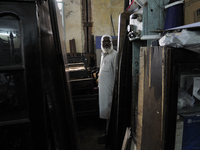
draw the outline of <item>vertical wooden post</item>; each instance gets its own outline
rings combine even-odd
[[[87,53],[88,46],[87,41],[88,41],[87,26],[86,24],[87,20],[87,0],[82,0],[82,20],[83,24],[84,36],[85,41],[84,42],[84,48],[83,53]]]
[[[71,39],[73,40],[69,40],[70,46],[70,55],[71,57],[75,56],[76,57],[77,56],[76,49],[75,39]]]
[[[87,19],[88,25],[88,53],[91,54],[92,54],[92,15],[91,4],[91,0],[87,0],[87,5],[88,11],[87,9],[88,21]]]
[[[72,40],[73,50],[73,55],[76,57],[77,56],[76,49],[75,39]]]
[[[72,40],[69,40],[70,50],[70,56],[73,57],[73,49],[72,44]]]
[[[91,59],[90,61],[91,57],[92,53],[93,55],[93,50],[92,29],[93,26],[92,19],[91,2],[91,0],[82,0],[82,5],[83,9],[82,16],[83,23],[84,37],[85,38],[84,45],[84,52],[86,55],[88,62],[89,66],[91,61]]]

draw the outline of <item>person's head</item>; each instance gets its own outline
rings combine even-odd
[[[112,37],[109,35],[104,35],[103,37],[102,35],[101,42],[101,48],[104,53],[107,53],[113,49]]]

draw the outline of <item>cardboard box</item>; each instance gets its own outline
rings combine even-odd
[[[196,113],[184,114],[181,114],[182,119],[184,120],[183,131],[182,146],[182,150],[200,150],[200,112]]]
[[[185,26],[187,24],[196,23],[194,22],[199,22],[200,20],[200,0],[185,0],[185,5],[184,18],[184,22]]]

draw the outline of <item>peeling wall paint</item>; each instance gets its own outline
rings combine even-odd
[[[111,18],[111,14],[112,16],[112,20],[114,25],[115,35],[116,37],[118,33],[118,21],[119,15],[123,12],[124,6],[124,1],[122,0],[91,0],[92,17],[93,27],[92,33],[94,37],[99,36],[101,36],[105,34],[110,34],[108,35],[114,36],[113,27],[112,28]],[[70,52],[69,45],[69,40],[73,39],[74,38],[76,42],[76,48],[77,52],[82,53],[84,45],[84,39],[82,23],[82,0],[64,0],[62,1],[66,3],[65,4],[64,10],[65,8],[65,13],[64,20],[65,18],[66,45],[68,54]]]
[[[92,1],[93,20],[94,24],[93,31],[94,36],[101,36],[105,34],[110,34],[108,35],[114,36],[111,20],[111,14],[112,16],[113,23],[114,25],[115,35],[117,35],[118,31],[118,21],[119,15],[123,12],[124,6],[124,1],[120,0],[102,0],[100,1]]]
[[[80,0],[63,0],[64,4],[65,13],[64,17],[65,21],[65,29],[66,41],[66,45],[67,53],[71,52],[70,51],[69,44],[69,40],[74,39],[75,39],[76,45],[76,51],[78,52],[82,52],[83,46],[83,32],[82,23],[81,8],[81,4]]]

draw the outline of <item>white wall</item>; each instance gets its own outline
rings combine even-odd
[[[114,24],[115,36],[117,36],[118,30],[118,21],[119,15],[123,12],[124,6],[124,1],[120,0],[93,0],[92,3],[92,13],[94,25],[93,28],[93,32],[94,36],[101,36],[105,34],[110,34],[108,35],[114,36],[113,30],[111,22],[111,17],[110,17],[112,14],[113,24]]]
[[[82,21],[82,17],[81,15],[82,11],[81,4],[81,0],[63,0],[64,4],[64,9],[65,14],[64,15],[65,23],[65,27],[66,43],[66,47],[68,54],[70,51],[69,44],[69,40],[73,39],[74,37],[76,44],[76,51],[78,52],[82,52],[83,46],[83,34]]]
[[[114,34],[110,16],[112,15],[113,23],[114,24],[115,36],[117,36],[118,32],[118,21],[119,15],[123,12],[124,6],[124,1],[120,0],[91,0],[92,17],[93,27],[92,33],[94,36],[101,36],[105,34],[110,34],[108,35],[114,36]],[[66,45],[67,50],[68,54],[70,52],[69,45],[69,40],[73,39],[74,38],[76,42],[76,51],[82,53],[83,51],[84,45],[84,39],[82,23],[82,0],[63,0],[64,4],[64,13],[65,25]]]

